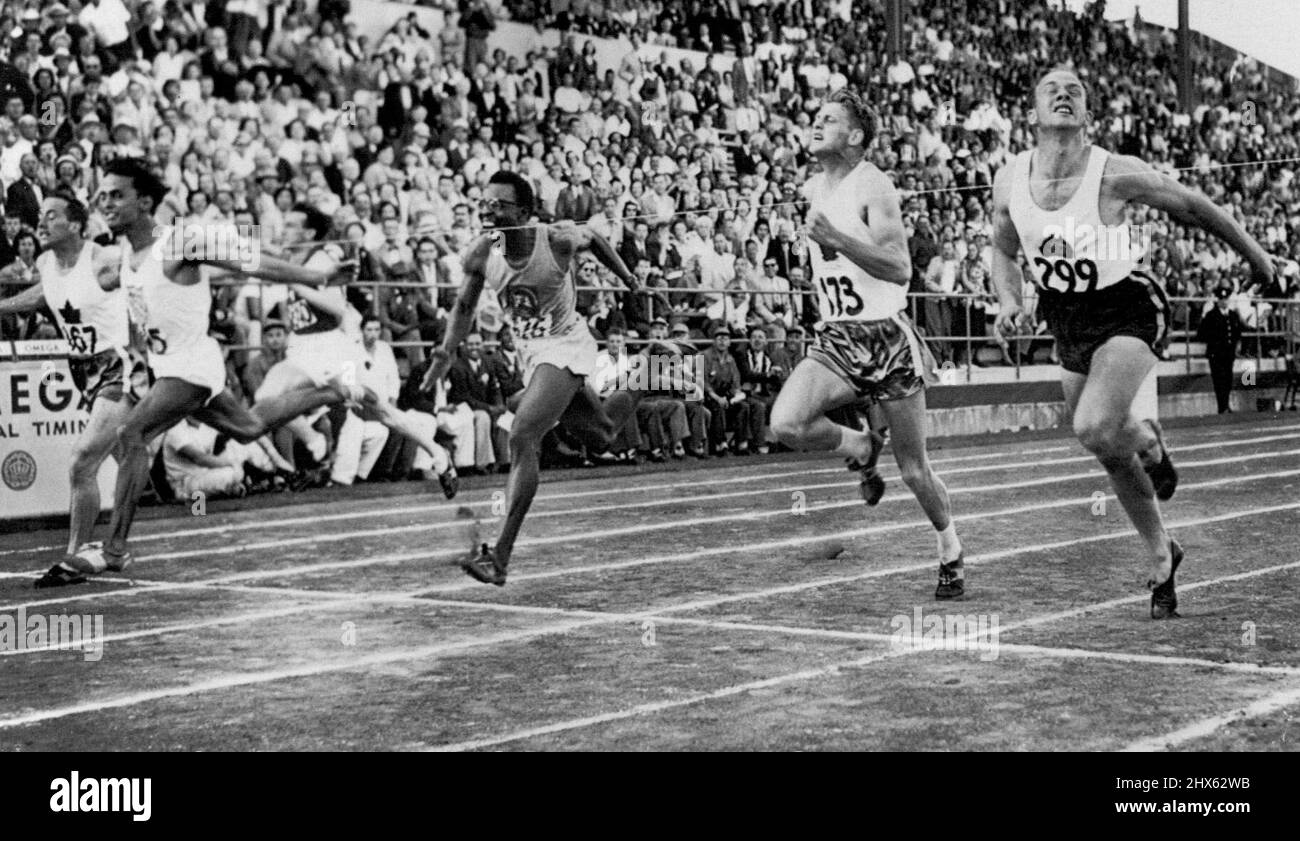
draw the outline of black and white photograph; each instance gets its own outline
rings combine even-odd
[[[0,755],[100,755],[36,783],[42,813],[117,811],[150,821],[149,779],[113,780],[112,754],[276,753],[1275,753],[1300,745],[1300,1],[1279,0],[2,0],[0,37]],[[1251,809],[1266,775],[1165,761],[1158,774],[1114,760],[1085,785],[1102,812],[1169,812],[1213,817],[1218,828]]]

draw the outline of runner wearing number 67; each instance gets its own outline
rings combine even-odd
[[[1152,408],[1138,409],[1133,403],[1154,367],[1167,330],[1169,307],[1163,288],[1141,268],[1142,252],[1125,222],[1125,204],[1132,202],[1164,211],[1177,222],[1210,231],[1242,254],[1266,289],[1273,269],[1266,252],[1226,213],[1208,199],[1133,157],[1109,154],[1085,139],[1091,119],[1083,84],[1072,70],[1053,70],[1038,81],[1029,120],[1037,129],[1037,148],[1022,152],[998,172],[994,181],[994,225],[993,278],[1001,301],[997,326],[1006,336],[1017,333],[1023,313],[1017,251],[1023,249],[1039,291],[1039,310],[1056,339],[1061,360],[1063,392],[1077,438],[1105,467],[1117,496],[1145,544],[1150,565],[1151,615],[1155,620],[1177,616],[1174,576],[1185,553],[1166,531],[1157,502],[1172,498],[1178,479]]]
[[[877,504],[885,486],[875,467],[884,439],[870,429],[859,431],[834,423],[826,414],[865,400],[878,401],[892,432],[893,448],[903,482],[910,488],[937,532],[939,560],[938,600],[964,596],[963,554],[952,520],[947,488],[931,467],[926,450],[926,386],[936,380],[935,361],[904,312],[911,265],[898,194],[888,177],[864,158],[864,147],[874,136],[877,123],[873,112],[855,95],[844,88],[829,97],[814,119],[810,150],[822,169],[803,188],[807,201],[806,236],[820,314],[815,343],[782,388],[772,410],[771,427],[784,444],[798,449],[832,450],[846,457],[850,470],[859,474],[863,497],[869,506]]]

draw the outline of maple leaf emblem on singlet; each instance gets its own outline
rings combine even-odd
[[[72,306],[70,301],[66,301],[64,306],[58,312],[66,324],[81,324],[80,310]]]

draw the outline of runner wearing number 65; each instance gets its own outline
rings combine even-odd
[[[1154,366],[1168,327],[1169,307],[1162,286],[1142,269],[1142,253],[1124,218],[1129,201],[1163,211],[1180,224],[1197,226],[1221,238],[1245,258],[1266,289],[1273,270],[1267,253],[1226,213],[1208,199],[1134,157],[1110,154],[1085,138],[1091,121],[1084,85],[1072,70],[1053,70],[1038,81],[1029,120],[1037,129],[1037,148],[1020,153],[998,172],[994,182],[994,225],[993,278],[1001,301],[997,326],[1005,335],[1015,335],[1023,315],[1017,251],[1023,249],[1039,291],[1039,310],[1056,339],[1061,360],[1063,392],[1077,438],[1105,467],[1117,496],[1145,544],[1150,565],[1151,617],[1156,620],[1177,616],[1174,576],[1185,553],[1166,531],[1157,502],[1171,499],[1178,480],[1152,408],[1133,405]]]
[[[484,285],[498,293],[521,359],[525,384],[509,430],[510,470],[506,494],[506,518],[495,546],[476,545],[460,567],[478,581],[503,587],[515,541],[535,495],[538,482],[540,439],[560,422],[594,452],[607,451],[612,437],[634,411],[638,395],[618,390],[603,403],[585,379],[596,370],[598,345],[577,309],[572,267],[577,253],[588,249],[635,293],[639,286],[635,277],[604,238],[588,228],[567,223],[540,225],[530,222],[536,208],[533,187],[520,175],[502,170],[490,178],[479,208],[484,225],[503,229],[484,234],[469,246],[463,264],[465,276],[442,348],[436,350],[421,387],[428,392],[446,375],[456,350],[470,331]]]
[[[888,177],[864,158],[864,147],[873,139],[877,124],[875,115],[856,95],[843,88],[830,96],[815,118],[809,149],[822,168],[803,188],[807,200],[806,237],[820,313],[815,343],[781,389],[772,411],[770,425],[782,442],[794,448],[834,451],[846,457],[850,470],[859,474],[864,501],[875,506],[885,487],[875,467],[884,439],[873,430],[857,431],[831,421],[826,413],[867,400],[878,401],[892,432],[893,449],[903,482],[910,488],[937,532],[939,564],[938,600],[964,596],[963,554],[953,523],[947,489],[930,464],[926,448],[926,385],[937,380],[935,361],[904,312],[912,267],[897,192]]]

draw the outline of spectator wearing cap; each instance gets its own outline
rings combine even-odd
[[[568,183],[559,193],[556,200],[555,215],[557,219],[565,219],[580,222],[586,222],[596,213],[597,197],[589,185],[591,178],[591,171],[586,165],[580,164],[571,170]]]
[[[642,365],[646,373],[646,391],[636,409],[637,418],[651,446],[680,459],[688,452],[696,458],[705,458],[708,454],[708,412],[702,402],[703,388],[696,380],[695,367],[692,363],[696,356],[689,340],[689,330],[685,322],[675,322],[670,338],[664,318],[656,318],[649,327],[649,340],[641,351]]]
[[[269,370],[286,358],[288,333],[286,325],[280,320],[269,318],[261,322],[261,350],[244,366],[242,382],[246,394],[256,394],[261,387]]]
[[[768,435],[767,420],[777,392],[788,372],[774,362],[768,351],[768,336],[763,326],[754,326],[749,330],[747,346],[735,354],[739,371],[742,390],[746,396],[748,407],[748,426],[745,438],[763,454],[768,453]]]
[[[748,453],[749,413],[751,408],[745,403],[746,395],[742,390],[739,369],[731,351],[731,332],[725,323],[714,323],[710,330],[712,345],[701,354],[706,404],[711,413],[709,436],[714,454],[725,455],[734,447],[736,454]]]
[[[1214,293],[1215,302],[1213,308],[1203,316],[1197,335],[1198,341],[1204,342],[1219,414],[1230,412],[1230,397],[1233,384],[1233,368],[1237,348],[1243,329],[1243,325],[1237,311],[1230,306],[1232,291],[1230,286],[1219,286]]]

